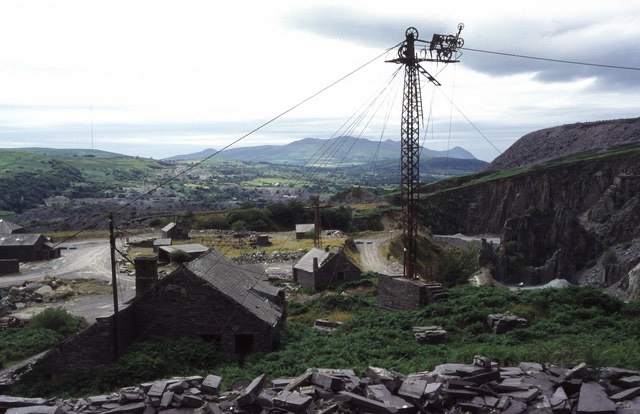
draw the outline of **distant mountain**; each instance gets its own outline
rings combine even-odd
[[[308,164],[343,165],[357,165],[370,163],[375,160],[398,159],[400,152],[400,142],[391,140],[379,141],[373,141],[361,138],[347,137],[339,137],[330,139],[306,138],[283,145],[266,145],[228,149],[218,154],[217,158],[241,161],[268,162],[270,163],[302,165]],[[470,160],[477,160],[471,153],[461,147],[455,147],[447,151],[438,151],[424,148],[421,154],[422,159],[441,158],[450,158]],[[197,153],[174,156],[164,160],[174,161],[204,159],[216,151],[208,149]]]
[[[24,147],[20,148],[0,148],[0,152],[15,152],[30,153],[42,156],[71,157],[86,157],[109,158],[115,158],[130,157],[125,155],[106,151],[89,149],[62,149],[38,147]]]
[[[209,157],[213,155],[219,151],[211,148],[206,149],[195,153],[190,154],[178,155],[162,159],[168,161],[178,161],[197,160],[201,160]]]

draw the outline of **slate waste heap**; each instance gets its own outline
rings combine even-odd
[[[573,365],[542,365],[535,363],[522,363],[517,367],[500,368],[485,357],[476,356],[472,364],[445,364],[437,366],[433,371],[403,375],[387,369],[368,366],[359,378],[353,370],[311,368],[299,377],[269,380],[266,373],[250,381],[238,381],[230,385],[227,390],[221,390],[221,377],[215,375],[183,377],[156,381],[121,389],[119,393],[67,400],[0,396],[0,412],[11,414],[69,414],[73,413],[142,414],[298,413],[311,414],[347,413],[400,414],[425,413],[498,413],[513,414],[526,413],[631,414],[640,412],[640,372],[621,368],[589,369],[585,364]]]

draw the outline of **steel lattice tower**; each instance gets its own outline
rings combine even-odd
[[[451,58],[463,43],[459,35],[464,26],[460,23],[457,35],[442,35],[434,34],[433,38],[428,48],[422,49],[419,58],[414,46],[418,38],[418,31],[412,27],[408,28],[405,33],[406,39],[398,50],[398,58],[388,61],[394,63],[403,64],[405,68],[402,111],[401,128],[401,189],[403,202],[402,209],[404,253],[404,278],[417,278],[416,272],[417,246],[419,199],[420,173],[420,142],[419,137],[421,123],[423,119],[420,76],[421,73],[431,82],[438,86],[439,82],[419,65],[423,61],[433,61],[449,63],[458,61]]]

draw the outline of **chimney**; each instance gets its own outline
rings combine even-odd
[[[157,264],[158,256],[149,254],[150,255],[143,255],[139,256],[134,259],[135,271],[136,297],[139,297],[149,290],[158,280]]]

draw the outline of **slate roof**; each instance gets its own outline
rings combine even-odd
[[[203,245],[199,244],[182,244],[180,245],[160,246],[159,249],[167,252],[172,253],[176,251],[183,251],[187,253],[199,253],[206,252],[209,248]]]
[[[166,232],[170,230],[176,226],[176,223],[174,222],[172,222],[168,224],[160,231],[165,232]]]
[[[23,227],[14,223],[1,219],[0,220],[0,235],[4,235],[13,234],[14,232],[18,232],[25,231]]]
[[[277,296],[279,289],[260,280],[215,249],[211,250],[186,265],[187,270],[209,283],[214,288],[241,305],[248,311],[272,326],[276,326],[282,318],[282,309],[261,295],[261,291],[272,296]]]
[[[313,272],[313,259],[316,258],[318,259],[318,267],[321,268],[325,262],[331,258],[335,254],[331,252],[328,252],[323,249],[316,248],[314,247],[301,258],[293,267],[307,272]]]
[[[25,234],[16,234],[0,235],[0,246],[31,246],[35,245],[42,236],[42,234]]]

